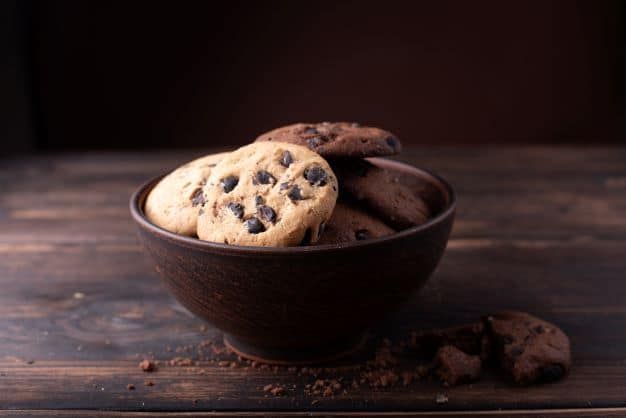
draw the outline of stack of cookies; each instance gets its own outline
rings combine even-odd
[[[402,149],[397,137],[382,129],[344,122],[324,123],[300,123],[279,128],[261,135],[251,144],[229,153],[209,155],[185,164],[163,178],[148,195],[144,210],[149,220],[168,231],[209,241],[234,245],[261,246],[284,246],[338,244],[381,237],[425,222],[433,213],[435,205],[428,201],[429,191],[413,176],[404,175],[378,166],[366,158],[395,155]]]

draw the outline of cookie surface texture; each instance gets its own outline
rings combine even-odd
[[[198,212],[204,202],[203,198],[202,189],[213,168],[227,153],[219,153],[202,157],[183,165],[164,177],[152,190],[145,201],[144,210],[146,217],[153,223],[162,228],[175,233],[188,236],[195,236],[196,232]]]
[[[304,146],[318,153],[326,158],[367,157],[395,155],[400,152],[402,147],[398,138],[390,132],[378,128],[363,126],[357,123],[343,122],[323,122],[321,123],[299,123],[282,127],[260,135],[256,140],[257,142],[268,141],[293,143]]]
[[[338,244],[377,238],[393,234],[395,231],[381,221],[353,203],[339,200],[337,203],[330,220],[325,226],[324,230],[317,244],[319,245],[328,244]]]
[[[430,210],[426,202],[419,196],[417,191],[402,182],[400,177],[396,175],[391,171],[377,166],[366,160],[360,159],[338,161],[332,162],[343,191],[372,210],[387,224],[399,230],[426,223],[430,215]]]
[[[229,154],[214,168],[204,190],[205,203],[198,220],[198,237],[203,240],[234,245],[255,246],[292,246],[317,242],[320,234],[320,226],[328,222],[335,206],[338,193],[338,186],[336,176],[326,161],[319,155],[302,146],[275,142],[260,142],[245,146]]]

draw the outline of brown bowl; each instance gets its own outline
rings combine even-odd
[[[426,184],[431,191],[429,200],[435,215],[427,223],[381,238],[344,244],[280,248],[235,246],[204,241],[171,233],[149,222],[144,215],[143,206],[147,195],[160,178],[151,179],[134,193],[130,202],[131,215],[139,227],[139,239],[152,259],[170,291],[188,309],[224,331],[226,343],[236,351],[250,358],[277,363],[308,363],[335,358],[355,347],[368,327],[403,303],[423,286],[437,265],[445,249],[454,219],[456,200],[452,187],[440,177],[400,162],[378,158],[370,160],[375,164],[413,178],[422,185]]]

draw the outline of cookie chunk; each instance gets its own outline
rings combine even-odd
[[[339,122],[332,123],[328,122],[320,123],[299,123],[282,127],[260,135],[255,141],[259,142],[263,141],[286,142],[305,146],[327,158],[388,156],[399,153],[401,149],[401,144],[397,137],[389,132],[378,128],[362,126],[357,123]]]
[[[419,195],[417,191],[400,181],[399,177],[390,171],[375,165],[366,160],[360,159],[338,161],[333,161],[333,168],[337,174],[343,191],[375,212],[386,223],[399,230],[422,224],[427,221],[430,215],[429,207]]]
[[[442,347],[447,345],[456,347],[467,354],[478,355],[485,358],[488,354],[486,351],[488,344],[483,323],[479,322],[475,322],[451,327],[434,329],[413,334],[409,342],[410,348],[415,348],[427,355],[433,355]]]
[[[526,313],[510,311],[503,311],[483,318],[487,330],[491,335],[494,346],[494,353],[497,357],[501,367],[510,374],[516,383],[525,385],[537,382],[546,382],[560,379],[569,371],[571,364],[570,342],[566,334],[556,326]]]
[[[435,359],[435,372],[444,385],[453,386],[463,383],[466,383],[478,380],[481,372],[481,360],[479,356],[475,355],[469,355],[451,345],[447,345],[440,348],[437,352]]]
[[[276,142],[258,142],[241,148],[224,157],[213,170],[204,189],[205,204],[198,221],[198,237],[204,240],[235,245],[258,246],[289,246],[316,242],[320,235],[320,227],[328,222],[335,206],[338,193],[338,184],[334,173],[326,161],[319,155],[302,146]]]
[[[145,215],[151,222],[162,228],[175,233],[188,236],[195,236],[196,232],[198,212],[204,202],[202,189],[213,168],[227,153],[220,153],[202,157],[183,165],[164,177],[149,193],[144,206]]]
[[[317,245],[330,244],[338,244],[375,238],[393,234],[394,230],[375,217],[369,214],[364,210],[355,204],[350,202],[339,200],[337,203],[329,222],[325,226]]]

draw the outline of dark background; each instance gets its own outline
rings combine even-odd
[[[3,151],[130,148],[205,147],[246,143],[265,130],[295,121],[354,120],[392,130],[407,144],[549,143],[560,144],[624,143],[624,78],[623,3],[616,1],[365,1],[179,2],[53,1],[48,2],[7,0],[1,4],[5,31],[0,47],[7,55],[0,80]]]

